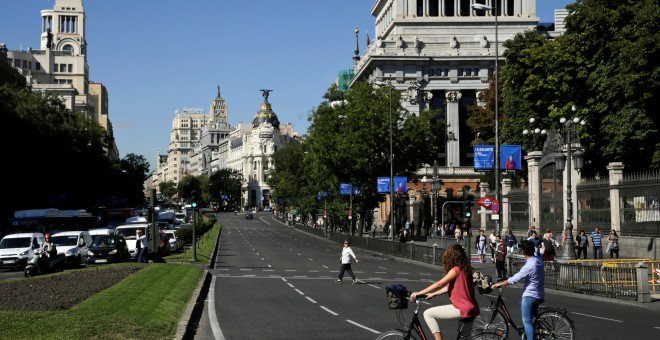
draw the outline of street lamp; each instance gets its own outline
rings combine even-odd
[[[499,54],[498,45],[499,45],[498,38],[498,13],[497,6],[489,6],[482,4],[473,4],[471,7],[476,10],[488,10],[494,12],[495,22],[495,68],[494,72],[495,76],[495,106],[494,110],[495,114],[495,162],[494,166],[495,182],[495,199],[500,203],[499,188],[499,119],[498,106],[499,102],[498,65]],[[496,223],[497,223],[498,235],[501,231],[500,228],[499,218]]]
[[[435,232],[438,225],[436,210],[437,202],[437,197],[438,197],[437,193],[440,188],[441,182],[438,176],[438,164],[437,160],[434,160],[433,169],[433,176],[431,184],[432,190],[432,216],[433,220],[431,233]]]
[[[576,259],[575,248],[575,244],[572,231],[573,227],[572,221],[573,219],[573,209],[571,185],[572,181],[571,158],[573,157],[575,161],[574,168],[579,171],[583,166],[583,152],[579,149],[579,145],[573,146],[572,138],[576,131],[577,125],[585,125],[585,121],[578,118],[568,119],[561,117],[560,122],[563,126],[562,130],[565,132],[565,139],[561,140],[563,145],[565,141],[566,151],[566,155],[559,153],[555,154],[555,170],[563,170],[566,165],[567,184],[566,197],[567,203],[567,218],[565,228],[566,237],[564,243],[561,258],[565,260],[569,260]],[[577,110],[575,106],[570,109],[575,113]],[[572,152],[574,148],[576,151]]]
[[[530,129],[527,129],[523,130],[523,135],[531,135],[532,137],[532,151],[536,151],[537,149],[537,135],[545,135],[547,130],[538,128],[533,128],[533,126],[535,122],[535,118],[530,118],[529,121],[530,125]]]
[[[394,241],[394,235],[393,231],[394,225],[394,205],[393,201],[394,197],[394,183],[393,176],[394,178],[393,165],[393,134],[392,111],[392,103],[393,87],[390,81],[386,82],[382,81],[375,81],[374,84],[380,86],[389,86],[390,90],[389,103],[389,138],[390,148],[389,152],[390,174],[390,232],[392,236],[392,241]]]

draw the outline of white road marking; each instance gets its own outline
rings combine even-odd
[[[216,276],[212,276],[212,281],[210,285],[209,296],[207,306],[209,318],[209,322],[215,339],[226,340],[222,332],[218,322],[214,303],[214,299],[215,293],[214,294],[216,280]]]
[[[306,296],[306,299],[315,304],[317,303],[317,302],[309,297]]]
[[[625,321],[621,320],[613,319],[610,318],[600,317],[592,315],[580,313],[573,312],[573,314],[581,315],[582,316],[594,318],[604,320],[617,322],[621,323]]]
[[[375,330],[368,327],[362,325],[351,320],[345,320],[348,322],[354,325],[369,331],[375,334],[380,334],[381,332]]]
[[[320,306],[322,309],[335,316],[339,315],[340,314],[336,313],[324,306]]]
[[[299,294],[304,296],[305,294],[301,291],[298,289],[294,289],[295,291],[299,293]]]

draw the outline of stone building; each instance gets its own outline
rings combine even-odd
[[[33,91],[53,93],[60,97],[68,109],[88,115],[92,120],[106,129],[112,137],[113,133],[112,123],[109,118],[109,99],[107,90],[102,83],[90,81],[89,76],[89,66],[87,62],[86,22],[86,14],[81,0],[56,0],[53,9],[41,10],[41,24],[40,45],[39,49],[28,48],[27,50],[7,50],[5,62],[17,69],[26,79],[28,85]],[[116,144],[112,143],[108,149],[108,156],[112,159],[118,159],[119,155]]]
[[[397,198],[396,204],[407,204],[405,220],[414,220],[418,228],[421,223],[430,224],[430,220],[421,214],[429,215],[428,210],[435,210],[435,220],[440,220],[443,213],[452,216],[457,216],[450,202],[448,211],[444,213],[438,204],[424,208],[430,202],[439,202],[438,198],[443,197],[445,201],[461,200],[460,193],[466,189],[477,197],[490,189],[479,185],[484,174],[473,171],[473,147],[470,143],[476,138],[466,125],[467,107],[474,104],[486,105],[482,91],[488,87],[490,77],[495,71],[495,61],[503,63],[503,42],[526,30],[536,30],[539,19],[536,13],[536,0],[376,0],[370,11],[375,18],[375,38],[368,45],[363,55],[359,55],[359,46],[356,46],[354,61],[354,77],[350,84],[364,80],[371,82],[389,82],[393,89],[402,93],[402,106],[415,115],[426,109],[438,110],[441,120],[445,122],[448,138],[437,157],[438,167],[424,166],[411,181],[406,197]],[[389,217],[389,198],[373,219],[380,225],[385,225]],[[489,5],[495,10],[474,10],[473,4]],[[482,216],[481,225],[490,227],[495,223]],[[433,180],[441,185],[432,188],[426,185]],[[452,197],[457,192],[459,197]]]

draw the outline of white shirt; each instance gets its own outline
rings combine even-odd
[[[142,235],[137,238],[141,243],[141,247],[144,248],[148,248],[149,244],[148,240],[146,236],[147,235]]]
[[[344,247],[342,251],[341,262],[343,264],[350,264],[351,262],[351,258],[357,259],[354,253],[350,247]]]

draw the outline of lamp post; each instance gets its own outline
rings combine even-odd
[[[545,135],[547,130],[538,128],[533,128],[535,122],[535,118],[530,118],[529,121],[530,125],[530,129],[527,129],[523,130],[523,135],[531,135],[532,137],[532,151],[536,151],[537,149],[537,135]]]
[[[433,176],[431,184],[432,190],[432,218],[433,220],[431,233],[435,232],[438,225],[436,210],[437,204],[437,197],[438,197],[437,193],[440,188],[441,182],[438,176],[438,163],[435,159],[433,166]]]
[[[498,38],[498,13],[497,6],[489,6],[481,4],[473,4],[472,8],[476,10],[487,10],[494,13],[495,21],[495,68],[494,72],[495,78],[495,102],[494,106],[495,120],[495,154],[494,152],[495,160],[494,168],[495,182],[495,198],[501,205],[499,193],[500,192],[499,187],[500,186],[499,179],[499,164],[500,166],[499,157],[499,116],[498,109],[499,99],[498,66],[499,52],[498,47],[499,43]],[[497,231],[499,235],[501,232],[501,227],[498,218],[497,223]]]
[[[394,227],[394,183],[393,176],[394,178],[393,165],[393,134],[392,111],[392,103],[393,87],[390,81],[386,82],[382,81],[377,81],[373,83],[379,86],[389,86],[390,90],[389,101],[389,150],[390,176],[390,217],[390,232],[392,236],[392,241],[394,241],[394,235],[393,231]]]
[[[575,169],[579,171],[583,166],[583,153],[578,146],[575,147],[576,151],[573,154],[573,144],[572,137],[576,132],[577,125],[585,125],[585,121],[578,118],[568,119],[561,117],[560,122],[563,126],[562,130],[565,132],[565,138],[561,142],[565,142],[566,150],[566,155],[559,153],[555,154],[555,170],[563,170],[566,165],[567,190],[566,190],[567,212],[568,210],[565,228],[566,238],[563,245],[563,251],[561,257],[564,260],[569,260],[576,259],[575,248],[575,243],[573,239],[573,221],[572,184],[572,177],[571,160],[572,156],[575,160]],[[571,107],[574,114],[577,110],[575,106]]]
[[[421,226],[423,230],[427,229],[426,220],[426,215],[425,206],[426,200],[425,198],[427,194],[426,188],[426,184],[428,180],[426,176],[423,176],[422,180],[422,192],[421,190],[422,198],[421,221]]]

